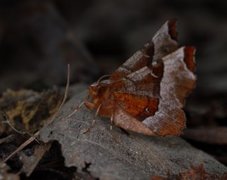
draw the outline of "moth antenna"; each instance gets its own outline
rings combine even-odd
[[[102,79],[112,76],[110,75],[105,75],[101,76],[97,81],[97,84],[99,84],[101,80],[104,80]]]
[[[89,95],[87,95],[87,96],[74,110],[74,111],[69,114],[66,118],[69,118],[77,112],[85,103],[85,101],[87,101],[89,97]]]
[[[62,107],[64,104],[67,98],[68,94],[69,87],[70,83],[70,64],[68,64],[67,67],[67,80],[65,88],[64,96],[62,101],[58,109],[55,113],[45,125],[47,126],[49,124],[53,121],[62,108]],[[32,143],[39,135],[40,133],[39,129],[37,132],[23,143],[14,151],[7,157],[2,161],[5,162],[7,161],[16,154],[23,149],[28,145]]]

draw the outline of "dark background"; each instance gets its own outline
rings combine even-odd
[[[72,72],[71,79],[72,83],[80,82],[88,84],[96,80],[100,75],[111,73],[117,66],[121,64],[145,43],[150,40],[154,34],[166,20],[174,18],[178,19],[179,43],[185,45],[192,45],[196,47],[197,73],[198,80],[196,91],[190,96],[186,109],[188,120],[188,127],[226,127],[227,123],[227,29],[227,1],[215,0],[198,1],[184,0],[173,0],[169,1],[161,0],[94,0],[87,1],[63,0],[0,0],[0,94],[8,88],[18,89],[27,88],[41,91],[54,85],[64,85],[66,81],[67,64],[70,63]],[[226,145],[202,142],[198,140],[192,142],[196,146],[203,149],[212,154],[222,162],[227,164]]]
[[[194,45],[197,49],[197,63],[198,85],[197,91],[205,93],[225,93],[227,89],[227,62],[226,58],[227,34],[227,2],[219,0],[215,1],[209,0],[205,1],[175,0],[169,1],[159,0],[155,1],[147,0],[102,0],[80,1],[69,0],[65,1],[57,0],[23,0],[19,1],[13,0],[0,0],[0,63],[1,91],[11,87],[36,87],[38,82],[42,85],[50,86],[54,84],[61,84],[65,81],[66,67],[67,62],[71,64],[73,73],[71,80],[86,82],[95,80],[100,74],[106,73],[110,73],[116,66],[120,64],[152,37],[156,30],[167,20],[173,18],[178,19],[179,42],[182,44]]]

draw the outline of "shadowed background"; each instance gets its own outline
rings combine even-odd
[[[73,82],[80,81],[90,82],[96,79],[100,74],[109,73],[146,42],[150,40],[154,33],[167,19],[174,18],[178,19],[179,42],[183,44],[194,45],[197,49],[197,62],[198,86],[197,90],[206,93],[224,93],[227,89],[227,64],[226,56],[227,52],[225,48],[227,41],[227,25],[226,21],[227,15],[226,11],[227,5],[225,1],[183,1],[178,0],[170,1],[150,1],[146,0],[138,1],[126,0],[122,1],[118,0],[94,0],[79,2],[71,0],[66,1],[54,0],[43,1],[33,0],[24,0],[20,1],[10,0],[0,0],[0,63],[1,91],[10,87],[21,87],[28,86],[33,88],[38,86],[45,85],[50,86],[54,84],[61,84],[65,81],[66,65],[69,62],[72,66],[73,75],[71,79]]]

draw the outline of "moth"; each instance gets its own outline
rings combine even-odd
[[[97,115],[110,118],[111,122],[115,125],[125,130],[152,136],[180,135],[185,127],[186,119],[183,109],[185,99],[195,86],[196,78],[194,73],[195,69],[195,48],[186,46],[178,48],[176,26],[176,21],[170,20],[165,23],[157,32],[149,43],[145,44],[143,48],[138,51],[118,68],[107,78],[102,78],[89,86],[89,98],[84,103],[87,108],[91,110],[96,110]]]

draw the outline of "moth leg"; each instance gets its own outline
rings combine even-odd
[[[102,104],[100,104],[97,109],[94,117],[92,121],[90,129],[93,127],[94,127],[94,126],[96,122],[96,118],[98,115],[102,106]]]
[[[121,128],[127,131],[132,131],[138,133],[145,134],[143,135],[157,136],[157,134],[147,127],[147,126],[137,119],[129,114],[120,107],[119,106],[114,110],[113,117],[113,121],[116,126]]]
[[[114,129],[113,128],[114,118],[114,114],[112,114],[110,119],[111,125],[110,126],[110,130]]]
[[[90,126],[91,127],[89,127],[82,133],[84,134],[90,131],[94,126],[96,122],[96,117],[97,117],[102,106],[102,104],[100,104],[97,109],[94,117],[93,118],[92,122]]]
[[[88,132],[94,127],[96,121],[97,120],[93,119],[91,125],[89,127],[82,131],[82,134],[86,134]]]
[[[66,118],[68,118],[75,114],[85,103],[83,100],[74,110],[73,112],[69,114]]]
[[[95,117],[97,117],[99,113],[102,106],[102,104],[100,104],[97,109],[95,115]]]

